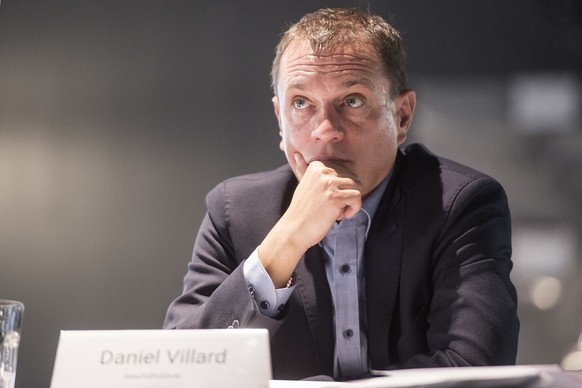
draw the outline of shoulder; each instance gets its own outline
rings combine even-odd
[[[427,206],[432,205],[446,211],[456,204],[462,206],[463,203],[473,202],[477,196],[492,196],[500,201],[506,201],[505,193],[501,185],[492,177],[484,173],[446,158],[436,155],[421,144],[410,144],[403,152],[401,178],[401,190],[411,199],[416,199]]]
[[[281,209],[290,200],[297,181],[291,169],[287,164],[276,169],[269,171],[243,175],[227,179],[217,185],[207,194],[206,199],[207,208],[210,213],[221,212],[228,219],[251,218],[256,219],[260,214],[279,213]]]
[[[284,165],[276,169],[268,171],[249,174],[233,177],[225,180],[221,182],[212,189],[207,196],[207,200],[217,196],[234,199],[242,200],[248,197],[254,198],[262,196],[268,196],[285,191],[286,186],[295,181],[294,174],[288,165]]]
[[[445,174],[449,177],[456,177],[460,180],[490,177],[483,173],[465,165],[437,155],[432,152],[425,146],[419,143],[414,143],[406,147],[403,152],[406,160],[406,166],[410,171],[408,172],[413,172],[421,177],[427,177],[434,174]]]
[[[230,178],[222,182],[223,185],[232,190],[244,190],[250,188],[260,188],[267,189],[272,186],[277,187],[290,180],[294,180],[295,177],[290,167],[286,164],[272,170],[243,175]]]
[[[403,152],[404,156],[402,181],[406,188],[411,188],[421,186],[432,188],[433,185],[454,189],[474,182],[478,184],[486,184],[500,185],[495,179],[484,173],[467,166],[443,157],[437,155],[432,152],[422,144],[415,143],[407,146]]]

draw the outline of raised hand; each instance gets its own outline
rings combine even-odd
[[[320,242],[330,229],[335,221],[339,221],[345,217],[350,218],[360,210],[362,202],[361,185],[358,179],[348,168],[340,162],[330,161],[314,161],[308,164],[300,153],[295,153],[296,171],[299,182],[292,199],[290,206],[259,247],[259,258],[263,266],[271,277],[276,287],[282,287],[288,280],[294,270],[297,263],[308,248]]]

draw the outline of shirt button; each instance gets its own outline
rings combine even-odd
[[[285,306],[285,304],[281,304],[278,308],[279,313],[280,312],[284,310]]]
[[[340,269],[341,273],[345,274],[349,273],[351,269],[349,265],[347,264],[343,264],[345,265],[342,265]]]
[[[269,303],[267,301],[263,301],[260,303],[260,307],[265,310],[269,308]]]
[[[254,295],[255,291],[254,287],[253,285],[249,285],[248,288],[249,291],[251,295]]]
[[[350,329],[348,329],[343,332],[343,334],[344,338],[349,339],[353,336],[353,331]]]

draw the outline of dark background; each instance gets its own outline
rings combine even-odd
[[[411,129],[411,136],[429,114],[441,111],[430,103],[448,95],[485,93],[490,101],[499,101],[491,84],[501,89],[517,73],[567,73],[578,79],[582,65],[582,3],[564,0],[426,1],[186,1],[2,0],[0,4],[0,298],[21,300],[26,306],[19,362],[17,388],[48,388],[60,329],[156,329],[162,326],[167,305],[179,294],[196,233],[204,212],[204,196],[216,183],[229,176],[273,168],[286,161],[278,148],[278,129],[272,112],[269,73],[274,47],[283,28],[306,12],[326,6],[366,7],[390,20],[404,35],[408,53],[410,87],[432,91],[431,99],[419,93],[419,124]],[[548,326],[540,326],[536,310],[524,303],[522,313],[523,335],[519,361],[523,363],[558,363],[582,327],[580,308],[544,312]],[[520,197],[536,196],[536,190],[524,187],[502,167],[481,163],[481,159],[465,155],[461,161],[500,177],[515,204],[514,222],[538,220],[537,210],[523,206]],[[566,199],[548,194],[546,203],[565,202],[566,209],[543,213],[542,220],[567,221],[577,242],[580,235],[579,191],[569,186]],[[539,169],[538,151],[547,140],[544,136],[517,142],[531,148],[520,152],[523,171],[543,171],[534,181],[543,181],[557,172]],[[468,144],[448,128],[440,138],[446,146],[436,150],[455,158],[455,150]],[[546,330],[563,319],[572,323],[558,340]],[[580,166],[568,160],[568,169],[559,171],[569,181],[579,176]],[[492,129],[490,143],[503,149],[504,137]],[[567,144],[580,144],[579,127],[569,132]],[[491,113],[476,104],[474,122]],[[581,294],[565,285],[563,295],[571,300]],[[467,114],[451,105],[451,116]],[[431,142],[420,134],[413,140]]]

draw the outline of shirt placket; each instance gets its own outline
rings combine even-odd
[[[359,311],[357,270],[358,248],[357,228],[358,224],[358,217],[353,219],[344,219],[339,226],[336,240],[334,260],[335,281],[336,333],[336,350],[338,365],[342,376],[356,376],[364,372],[362,368]]]

